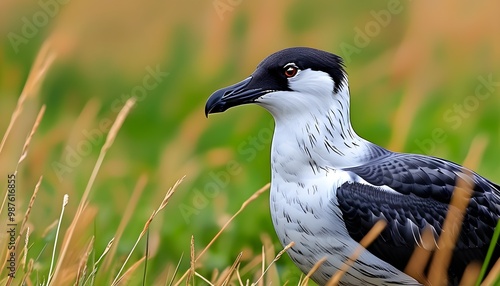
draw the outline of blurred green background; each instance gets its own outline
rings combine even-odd
[[[187,176],[166,208],[154,221],[150,230],[150,257],[146,279],[153,285],[167,279],[166,269],[177,263],[184,253],[180,273],[189,267],[190,238],[194,234],[196,251],[200,251],[247,198],[270,180],[269,149],[273,125],[271,116],[256,106],[239,107],[205,119],[204,104],[211,92],[245,78],[265,56],[287,46],[308,46],[326,50],[344,57],[350,81],[353,126],[360,136],[396,151],[422,153],[462,163],[475,137],[488,143],[476,171],[500,183],[500,97],[499,1],[432,1],[254,1],[232,0],[196,1],[61,1],[53,0],[25,1],[5,0],[0,3],[0,130],[5,131],[38,53],[44,45],[56,57],[40,77],[40,89],[31,88],[21,113],[0,154],[0,175],[4,177],[15,170],[25,140],[42,105],[47,105],[44,117],[30,145],[28,156],[19,167],[17,205],[20,214],[24,213],[38,178],[43,175],[42,185],[30,217],[31,257],[37,257],[37,271],[47,274],[54,237],[52,228],[47,236],[44,231],[58,218],[63,195],[69,194],[70,200],[61,229],[68,228],[112,121],[128,97],[137,96],[137,103],[125,121],[102,166],[91,194],[87,225],[81,226],[81,241],[96,235],[95,250],[99,254],[114,235],[136,183],[143,174],[148,178],[147,184],[117,249],[117,266],[123,261],[147,219],[176,179]],[[270,237],[278,252],[281,248],[270,223],[267,192],[241,213],[203,257],[198,271],[209,277],[214,269],[224,270],[242,250],[244,263],[261,254],[262,234]],[[286,256],[277,262],[281,283],[288,280],[295,286],[301,275]],[[145,254],[143,240],[133,257],[136,261]]]

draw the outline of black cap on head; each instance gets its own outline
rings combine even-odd
[[[342,88],[346,75],[342,59],[338,56],[327,52],[311,48],[303,47],[294,47],[285,49],[272,54],[262,61],[251,76],[241,82],[225,88],[219,89],[211,95],[206,104],[205,111],[206,115],[213,113],[222,112],[233,106],[254,102],[258,98],[269,92],[278,91],[291,91],[288,82],[288,78],[286,72],[286,68],[291,64],[295,67],[301,70],[305,70],[309,69],[324,72],[330,75],[334,83],[334,92],[336,93]]]

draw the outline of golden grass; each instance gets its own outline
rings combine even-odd
[[[242,255],[242,253],[240,252],[233,263],[230,268],[224,271],[220,276],[219,281],[217,281],[215,285],[219,285],[223,286],[228,285],[231,279],[240,263]]]
[[[78,203],[78,207],[62,241],[61,250],[57,248],[59,234],[63,229],[61,224],[69,201],[69,196],[65,194],[59,218],[46,229],[43,236],[55,228],[55,237],[49,270],[43,283],[49,285],[58,285],[65,284],[70,280],[74,279],[76,285],[94,285],[95,277],[101,261],[105,258],[102,268],[106,269],[117,265],[111,260],[116,251],[116,246],[147,183],[147,176],[141,176],[137,184],[126,208],[126,215],[124,215],[116,232],[116,236],[110,240],[100,257],[91,266],[88,270],[89,258],[94,251],[95,237],[92,236],[83,249],[74,272],[72,264],[66,262],[68,250],[72,242],[74,232],[85,211],[89,204],[88,199],[91,190],[104,159],[128,113],[134,104],[134,99],[129,99],[118,115],[108,134],[83,194]],[[127,282],[142,263],[146,261],[146,256],[142,257],[125,270],[126,265],[139,242],[147,232],[152,221],[159,212],[166,207],[171,197],[183,179],[179,179],[168,191],[158,207],[146,222],[129,254],[118,271],[111,285],[121,285]],[[16,239],[16,246],[23,235],[25,236],[25,243],[21,253],[23,258],[20,264],[25,270],[22,281],[29,283],[35,261],[31,258],[26,266],[29,247],[29,227],[26,226],[43,178],[40,176],[21,222],[20,232]],[[209,244],[195,258],[194,247],[194,235],[192,243],[192,266],[188,272],[192,274],[192,279],[196,276],[207,282],[208,280],[195,271],[196,261],[202,256],[234,218],[259,196],[268,189],[269,183],[243,203],[240,209],[224,226]],[[240,278],[239,268],[241,256],[241,252],[232,266],[221,273],[214,285],[228,285],[236,274]],[[17,166],[21,164],[28,154],[28,148],[44,114],[45,106],[42,106],[31,131],[26,139]],[[5,285],[11,285],[13,279],[9,277],[2,280]],[[16,110],[17,114],[22,107],[23,99],[21,99]],[[17,115],[13,117],[12,123],[17,119]],[[283,251],[276,257],[275,262],[281,255]],[[4,209],[0,208],[0,213]],[[5,134],[4,139],[8,138]],[[4,266],[6,258],[3,262]]]
[[[59,278],[58,275],[72,239],[76,227],[83,212],[86,208],[88,203],[88,198],[94,182],[107,152],[113,143],[119,130],[130,110],[135,103],[135,99],[130,97],[118,114],[116,119],[111,128],[107,136],[91,175],[81,199],[72,222],[66,232],[58,259],[58,262],[54,271],[52,278],[49,282],[55,281]]]
[[[192,257],[191,262],[192,268],[195,267],[197,262],[216,240],[233,220],[239,214],[253,201],[258,198],[261,194],[268,190],[270,184],[268,183],[260,189],[253,194],[250,198],[245,201],[237,212],[228,220],[214,237],[200,253],[195,257],[197,258]],[[191,269],[184,273],[181,277],[173,286],[179,286],[185,278],[194,271]]]
[[[127,270],[124,274],[113,281],[112,285],[127,285],[128,280],[141,264],[146,260],[146,256],[144,256],[137,261],[131,266]]]
[[[323,257],[314,264],[314,265],[304,277],[301,283],[300,282],[300,286],[306,286],[309,282],[310,277],[316,272],[327,259],[327,257]]]
[[[45,111],[45,105],[43,105],[40,110],[37,116],[33,126],[29,134],[24,143],[21,154],[16,166],[14,173],[17,175],[18,170],[19,166],[24,160],[28,154],[28,150],[31,140],[37,129],[40,123],[42,118]],[[35,198],[41,182],[42,177],[41,176],[35,188],[35,192],[31,198],[28,208],[21,224],[21,236],[22,234],[28,217]],[[7,200],[8,191],[7,193],[6,191],[1,205],[0,206],[0,213],[3,213],[3,209]],[[6,133],[3,140],[6,140],[7,136]],[[14,119],[10,121],[16,121]],[[1,145],[0,147],[0,153],[1,151]],[[21,108],[23,107],[18,107]]]
[[[83,277],[85,277],[87,273],[87,269],[88,259],[93,250],[94,246],[94,241],[95,237],[93,236],[92,236],[89,242],[85,252],[80,261],[78,267],[77,275],[75,281],[75,285],[81,285],[82,281],[83,281]]]
[[[49,272],[47,280],[47,284],[49,284],[50,285],[53,274],[52,270],[53,270],[54,263],[56,255],[56,249],[58,241],[59,234],[61,226],[61,224],[65,209],[69,201],[69,197],[66,193],[63,198],[63,202],[61,211],[59,219],[57,224],[55,240],[53,249]]]
[[[428,285],[447,285],[447,270],[450,263],[453,252],[453,250],[459,236],[463,218],[472,193],[473,185],[472,180],[463,179],[468,177],[460,177],[455,188],[447,215],[444,222],[441,234],[437,243],[437,250],[434,255],[430,267],[428,278]]]
[[[431,259],[432,252],[435,248],[435,242],[433,233],[430,228],[426,228],[423,232],[421,236],[421,242],[417,246],[412,255],[404,271],[406,273],[414,278],[419,282],[423,284],[426,283],[426,276],[424,272],[428,261]]]
[[[340,270],[336,273],[332,277],[327,284],[329,286],[337,285],[339,283],[343,276],[354,263],[361,254],[380,234],[383,230],[387,224],[385,221],[380,220],[375,224],[359,243],[360,245],[351,255],[348,260],[344,262],[344,264]]]
[[[192,234],[191,238],[190,249],[190,266],[188,275],[187,279],[186,284],[189,285],[195,275],[195,265],[196,261],[195,256],[194,241],[194,237]]]
[[[165,208],[177,188],[184,178],[184,177],[176,182],[167,192],[164,198],[161,202],[159,206],[152,214],[146,222],[143,228],[131,250],[129,254],[125,260],[112,283],[112,285],[117,285],[123,277],[120,277],[121,273],[134,251],[141,239],[145,235],[149,228],[151,223],[156,216],[161,210]],[[133,268],[137,267],[135,263]]]
[[[0,153],[2,153],[5,144],[17,121],[23,110],[24,104],[26,100],[29,96],[35,96],[38,94],[41,83],[45,77],[48,70],[56,58],[57,54],[54,50],[52,41],[49,38],[43,45],[38,54],[19,98],[16,106],[13,112],[7,128],[0,143]],[[37,119],[41,118],[46,107],[42,105],[42,108]],[[30,140],[33,134],[32,134],[27,138]],[[34,124],[37,126],[39,122]]]
[[[114,244],[115,238],[113,237],[108,243],[103,252],[97,260],[93,265],[93,268],[91,273],[90,273],[85,281],[84,285],[86,285],[89,279],[93,281],[95,279],[95,275],[96,273],[101,260],[105,257],[107,257],[107,255],[109,251]],[[89,283],[92,285],[94,285],[94,283]]]
[[[134,99],[129,99],[118,115],[117,119],[111,128],[101,152],[86,189],[80,202],[79,207],[64,239],[62,249],[54,270],[54,264],[56,260],[56,248],[64,212],[66,206],[68,202],[68,195],[64,195],[62,208],[59,220],[57,221],[56,236],[52,254],[52,258],[46,283],[49,285],[58,278],[58,274],[65,256],[74,229],[81,215],[87,204],[87,199],[93,183],[107,151],[111,146],[118,131],[124,120],[134,103]],[[22,111],[23,104],[28,94],[32,94],[48,68],[55,58],[55,54],[50,52],[48,41],[42,49],[40,53],[24,88],[5,134],[0,145],[0,153],[11,130]],[[14,174],[17,174],[17,169],[27,156],[30,143],[40,123],[45,111],[45,105],[42,105],[31,130],[23,146]],[[26,230],[25,226],[32,208],[43,177],[40,177],[29,203],[25,214],[22,221],[20,231],[16,239],[15,247]],[[26,257],[28,249],[27,245],[28,235],[25,236],[26,244],[23,249],[24,255],[22,266],[25,265]],[[5,284],[9,285],[14,278],[8,277]],[[3,208],[7,196],[6,192],[0,213],[3,213]],[[7,251],[5,255],[10,255]],[[5,266],[6,258],[3,263]]]
[[[46,42],[37,57],[35,64],[31,70],[26,83],[11,117],[9,124],[0,143],[0,153],[2,152],[5,144],[15,124],[22,112],[24,103],[28,96],[35,96],[38,92],[38,88],[48,69],[55,58],[55,55],[49,50],[49,42]],[[25,231],[27,233],[25,239],[25,246],[20,253],[23,254],[23,268],[25,264],[28,247],[26,246],[29,236],[26,226],[26,224],[34,202],[34,200],[39,189],[42,177],[40,177],[29,203],[25,214],[22,220],[20,230],[15,240],[14,249],[17,249],[20,240]],[[35,120],[32,128],[24,142],[22,149],[13,174],[17,176],[20,164],[24,161],[28,153],[29,147],[34,134],[35,134],[42,119],[45,111],[45,105],[42,105]],[[4,214],[4,207],[7,201],[8,193],[6,190],[1,206],[0,204],[0,214]],[[5,258],[2,263],[0,273],[4,270],[8,258],[9,252],[5,251]],[[14,277],[8,276],[5,280],[6,285],[10,285]],[[17,272],[19,268],[19,263],[16,267]],[[2,251],[8,249],[5,246]]]
[[[142,175],[139,179],[135,187],[131,197],[125,209],[124,215],[123,215],[119,225],[114,236],[113,241],[114,242],[111,246],[110,244],[109,253],[104,259],[102,267],[103,271],[107,271],[111,266],[117,250],[117,247],[121,237],[134,212],[136,206],[137,206],[139,199],[145,188],[147,184],[148,180],[147,175]]]
[[[497,260],[490,272],[490,274],[486,277],[481,285],[485,286],[494,285],[494,284],[498,279],[499,276],[500,278],[500,260]]]
[[[254,284],[258,284],[264,277],[265,275],[274,264],[275,263],[278,261],[287,250],[294,246],[295,243],[293,241],[288,244],[280,251],[278,253],[268,266],[263,270],[261,275]],[[265,261],[264,257],[263,259],[263,263]],[[264,267],[264,264],[263,265]]]

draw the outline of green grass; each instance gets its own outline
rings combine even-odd
[[[194,255],[201,253],[228,220],[254,192],[269,182],[269,132],[272,128],[271,116],[256,106],[245,106],[205,119],[203,110],[205,101],[214,90],[240,80],[249,74],[263,57],[283,47],[302,45],[329,50],[346,58],[350,82],[353,126],[362,137],[397,151],[424,153],[463,163],[477,137],[485,139],[485,150],[476,157],[475,170],[498,183],[500,148],[499,91],[500,41],[494,24],[498,3],[428,5],[403,1],[388,23],[363,47],[358,46],[352,54],[346,53],[344,44],[355,45],[358,30],[377,22],[374,16],[389,10],[388,3],[366,3],[362,6],[348,2],[243,2],[228,8],[221,19],[212,1],[194,4],[152,0],[124,3],[70,2],[58,6],[59,10],[24,43],[15,47],[10,40],[13,32],[23,36],[24,17],[30,21],[43,9],[37,4],[2,3],[0,61],[0,134],[6,134],[20,96],[27,96],[0,153],[1,185],[7,190],[7,175],[17,171],[16,194],[16,218],[18,239],[16,276],[11,285],[20,285],[24,279],[38,285],[49,279],[51,264],[56,268],[56,285],[96,285],[108,285],[117,277],[121,266],[129,285],[164,285],[175,284],[191,267],[191,237],[194,236]],[[213,282],[231,272],[232,279],[257,281],[262,267],[262,246],[266,245],[264,269],[281,249],[273,230],[268,208],[268,199],[265,193],[258,197],[233,220],[206,251],[195,266],[196,272]],[[273,285],[298,285],[301,273],[284,254],[273,266],[265,279],[275,279]],[[122,107],[135,91],[137,100],[115,135],[113,144],[106,146],[106,138]],[[163,210],[157,214],[140,240],[145,224],[178,179],[186,176]],[[6,223],[1,223],[0,257],[7,257]],[[70,196],[62,220],[58,220],[65,193]],[[476,92],[490,76],[494,83],[479,91],[488,93],[483,97]],[[0,285],[7,284],[7,268],[1,267]],[[79,220],[70,241],[66,241],[76,215]],[[165,73],[155,81],[151,79],[151,69]],[[239,268],[229,271],[241,252]],[[202,285],[201,277],[193,276],[192,284]],[[64,243],[70,243],[62,261]],[[2,222],[6,218],[5,205],[1,212]],[[86,207],[80,214],[79,207],[83,202]],[[35,122],[40,123],[31,137]],[[468,109],[456,107],[469,103]],[[36,199],[29,201],[36,189]],[[105,146],[105,157],[99,157]]]

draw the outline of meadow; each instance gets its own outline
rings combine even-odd
[[[25,2],[8,0],[0,3],[0,185],[2,189],[0,211],[0,285],[207,285],[246,285],[254,282],[258,285],[299,285],[304,277],[282,250],[270,221],[267,185],[270,180],[269,151],[273,127],[272,117],[259,107],[249,105],[205,118],[204,103],[213,91],[247,77],[266,55],[289,46],[311,46],[343,56],[350,81],[352,125],[360,136],[392,150],[430,155],[461,163],[500,184],[500,71],[499,2],[397,1],[354,3],[347,1],[251,1],[233,0],[193,1],[161,1],[155,0],[118,2],[45,0]]]

